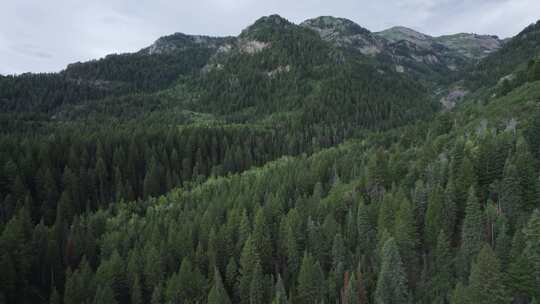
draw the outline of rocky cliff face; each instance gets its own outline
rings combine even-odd
[[[467,65],[486,56],[501,47],[502,43],[497,37],[493,36],[470,34],[461,34],[433,37],[405,27],[395,27],[379,32],[373,33],[350,20],[328,16],[324,16],[304,21],[300,25],[318,33],[322,39],[340,48],[356,51],[364,55],[376,58],[383,62],[393,64],[396,71],[414,74],[428,78],[433,78],[434,76],[462,69]]]
[[[368,30],[347,19],[326,16],[316,18],[307,20],[300,24],[302,26],[315,31],[320,35],[323,40],[333,43],[338,46],[341,47],[354,49],[365,55],[374,55],[378,54],[384,49],[385,43],[383,40],[376,36]]]

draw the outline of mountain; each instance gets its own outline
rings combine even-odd
[[[323,40],[331,42],[339,47],[356,49],[361,53],[365,55],[375,55],[380,53],[385,46],[383,41],[368,30],[347,19],[341,18],[336,18],[329,16],[324,16],[317,18],[307,20],[300,24],[302,26],[314,30],[320,35]]]
[[[366,29],[347,19],[325,16],[304,21],[301,26],[315,30],[323,40],[331,42],[338,47],[360,52],[362,54],[377,58],[380,61],[392,65],[395,70],[401,73],[409,73],[421,78],[426,82],[433,84],[433,79],[437,78],[436,82],[440,82],[454,72],[461,70],[501,47],[502,43],[497,37],[493,36],[470,34],[460,34],[437,37],[432,37],[405,27],[394,27],[381,32],[373,33]]]
[[[102,59],[72,64],[59,73],[0,76],[0,259],[0,303],[406,303],[531,303],[540,297],[537,252],[540,216],[540,39],[539,22],[503,43],[495,37],[466,34],[432,37],[400,26],[375,34],[349,20],[327,16],[311,19],[297,25],[275,14],[258,19],[235,37],[194,36],[178,33],[163,37],[136,53],[110,55]],[[442,99],[446,109],[442,111],[438,100]]]

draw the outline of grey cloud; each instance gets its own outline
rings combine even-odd
[[[277,13],[297,23],[306,19],[322,15],[331,15],[348,18],[373,31],[381,30],[396,25],[403,25],[433,35],[439,35],[460,32],[474,32],[484,34],[494,34],[504,37],[512,36],[540,17],[540,0],[336,0],[332,1],[318,0],[277,0],[269,1],[247,0],[90,0],[19,0],[14,1],[3,1],[0,5],[0,73],[45,72],[62,70],[68,63],[102,57],[110,53],[118,53],[135,51],[150,44],[160,36],[178,32],[218,36],[238,34],[244,28],[263,15]]]

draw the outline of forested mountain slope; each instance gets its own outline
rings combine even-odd
[[[451,75],[430,65],[429,72],[443,77],[432,82],[418,81],[416,72],[395,70],[396,61],[385,61],[382,38],[344,19],[321,17],[297,26],[276,15],[261,18],[237,37],[219,38],[173,34],[134,54],[117,55],[100,60],[71,66],[59,74],[0,77],[3,133],[0,137],[0,264],[0,303],[427,303],[531,303],[540,298],[540,210],[540,63],[533,25],[482,60],[474,48],[463,47],[479,57],[466,59],[462,69]],[[472,92],[451,111],[437,113],[430,88],[456,80]],[[527,75],[518,82],[474,81],[480,77],[502,73],[492,60],[506,58],[516,51],[513,72]],[[420,46],[406,39],[392,38],[403,44]],[[382,47],[376,55],[373,46]]]

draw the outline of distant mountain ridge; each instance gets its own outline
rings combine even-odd
[[[395,27],[379,32],[373,32],[348,19],[329,16],[323,16],[302,21],[298,26],[316,32],[322,39],[338,48],[358,53],[362,55],[375,58],[381,62],[390,63],[397,72],[408,73],[427,79],[439,78],[443,74],[461,70],[466,66],[481,59],[500,48],[504,42],[495,36],[462,33],[437,37],[433,37],[402,26]],[[159,38],[149,47],[142,49],[139,53],[148,55],[159,54],[171,54],[175,52],[198,48],[208,50],[211,54],[225,53],[233,49],[241,49],[248,52],[256,51],[263,46],[259,42],[269,37],[261,37],[260,33],[277,33],[287,27],[297,26],[278,15],[269,15],[261,18],[245,29],[236,37],[214,37],[177,33]]]

